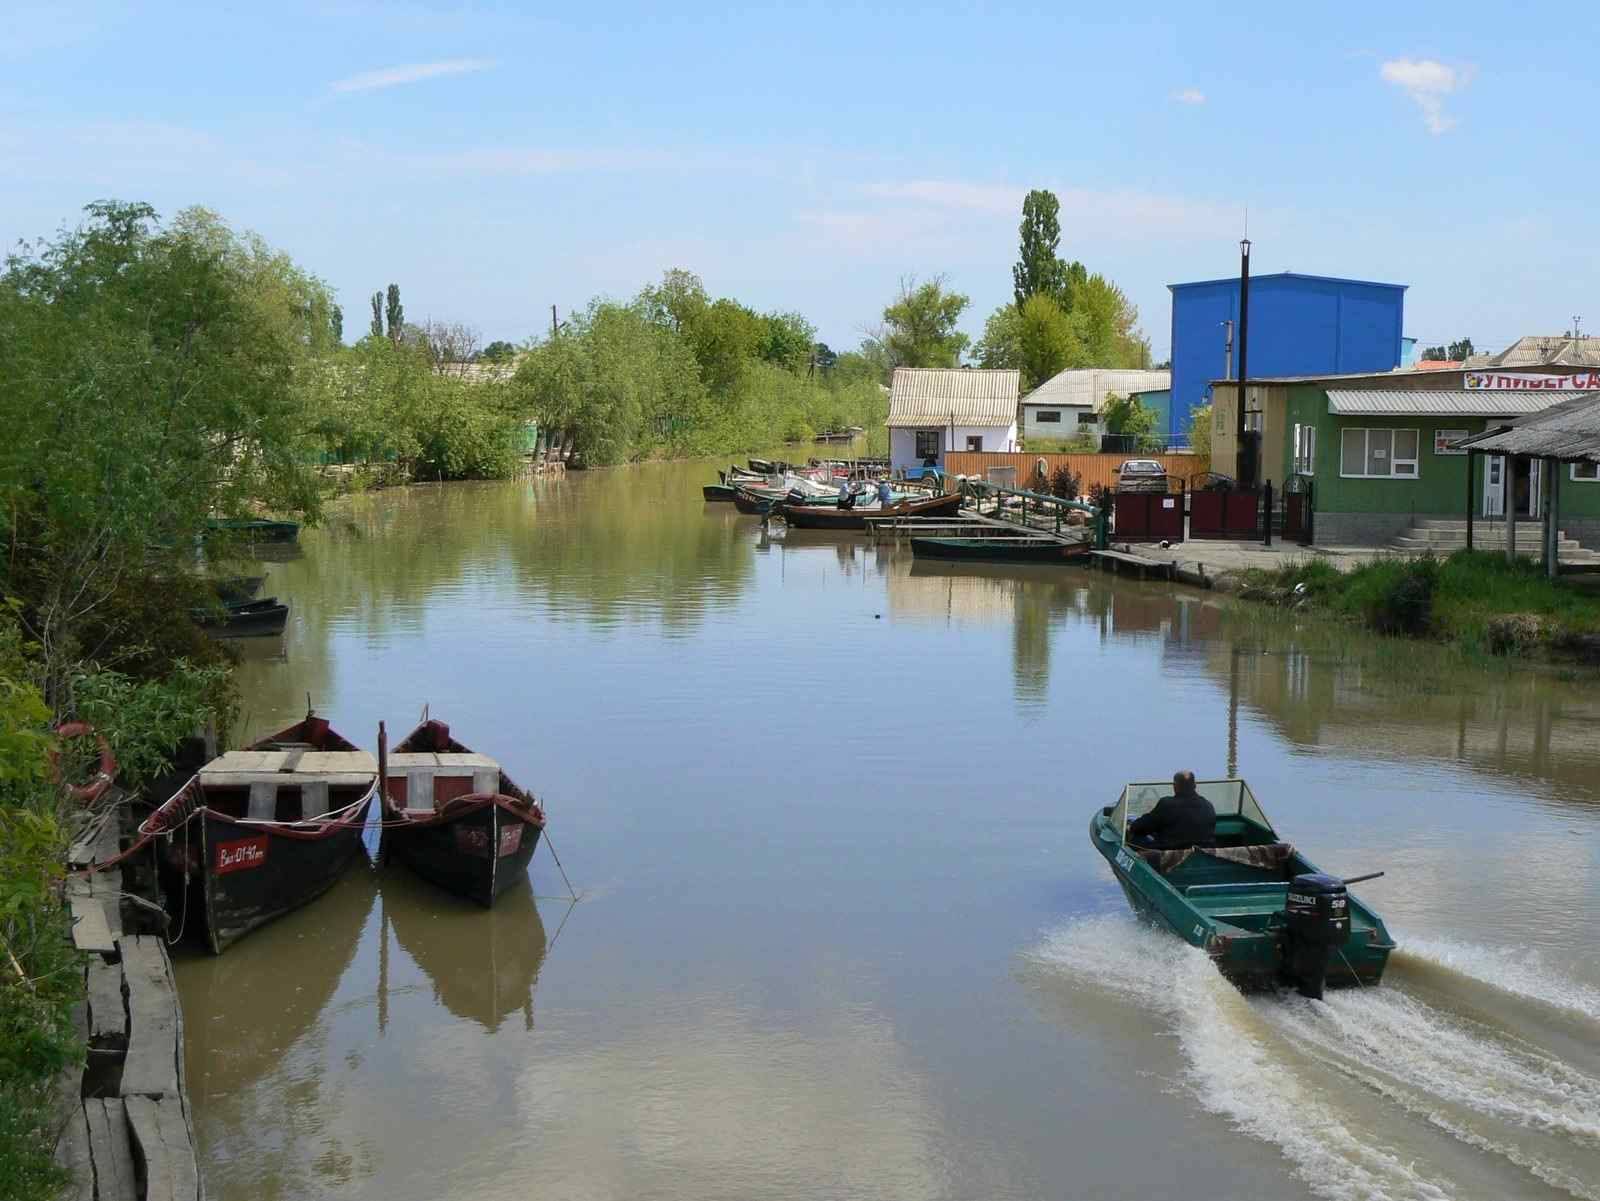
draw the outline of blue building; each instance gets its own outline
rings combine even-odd
[[[1403,350],[1403,305],[1406,286],[1283,272],[1251,277],[1248,368],[1251,378],[1387,371],[1401,365]],[[1239,279],[1232,278],[1172,285],[1172,392],[1169,433],[1186,434],[1191,409],[1210,402],[1211,381],[1238,374]],[[1225,323],[1232,321],[1235,343],[1229,372]]]

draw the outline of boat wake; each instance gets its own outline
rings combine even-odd
[[[1277,1145],[1313,1192],[1331,1198],[1417,1199],[1571,1197],[1600,1199],[1600,993],[1527,960],[1475,948],[1419,940],[1393,959],[1383,986],[1331,992],[1323,1002],[1288,993],[1244,996],[1220,976],[1203,953],[1126,915],[1102,915],[1074,921],[1049,935],[1028,956],[1037,969],[1065,979],[1066,983],[1131,1001],[1164,1020],[1182,1048],[1182,1086],[1201,1104],[1247,1133]]]

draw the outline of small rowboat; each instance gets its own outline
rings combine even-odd
[[[735,500],[737,490],[734,486],[722,483],[702,485],[703,499],[708,502],[731,502]]]
[[[140,826],[141,836],[158,839],[175,927],[199,917],[209,949],[217,955],[253,929],[310,902],[328,889],[363,850],[361,836],[370,803],[377,790],[377,765],[372,756],[345,740],[323,719],[310,715],[292,727],[210,761]]]
[[[1047,539],[1024,536],[985,537],[910,538],[913,555],[918,558],[1036,564],[1055,564],[1087,561],[1090,549],[1086,543],[1063,544]]]
[[[527,879],[527,868],[546,820],[535,798],[515,784],[492,758],[474,752],[454,739],[446,723],[427,719],[389,751],[380,725],[379,758],[383,784],[384,827],[379,848],[381,860],[398,859],[426,880],[489,908],[507,888]]]
[[[1396,945],[1379,916],[1347,889],[1348,885],[1383,873],[1343,879],[1325,874],[1276,833],[1244,780],[1199,781],[1195,787],[1216,809],[1215,846],[1162,850],[1144,849],[1126,841],[1127,823],[1152,809],[1162,794],[1171,791],[1170,782],[1126,784],[1118,801],[1094,813],[1089,829],[1092,846],[1105,858],[1135,911],[1196,947],[1206,950],[1223,974],[1243,986],[1267,987],[1290,982],[1305,996],[1321,997],[1325,985],[1377,984]]]
[[[231,536],[254,542],[291,542],[297,540],[301,526],[293,521],[262,519],[213,519],[206,522],[205,533]]]
[[[866,528],[866,519],[907,516],[949,516],[959,512],[963,499],[960,493],[951,493],[922,500],[905,500],[887,507],[860,507],[841,510],[835,505],[797,504],[786,501],[782,506],[782,513],[787,523],[794,528],[844,530],[861,530]]]
[[[216,638],[268,637],[281,635],[286,627],[289,608],[274,596],[260,600],[227,604],[221,617],[207,611],[198,614],[198,623]]]

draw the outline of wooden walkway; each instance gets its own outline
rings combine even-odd
[[[86,953],[85,975],[86,997],[76,1016],[88,1050],[85,1068],[62,1077],[63,1128],[56,1147],[56,1159],[73,1177],[62,1197],[77,1201],[198,1201],[202,1194],[184,1075],[183,1022],[164,936],[124,932],[122,917],[122,870],[120,866],[85,877],[72,877],[67,887],[75,944]],[[115,857],[120,847],[121,797],[86,827],[69,854],[69,865],[75,872]]]
[[[1087,539],[1086,531],[1074,528],[1077,537],[1055,533],[1050,530],[964,512],[960,517],[932,518],[893,516],[867,519],[866,528],[874,539],[917,537],[1000,539],[1023,541],[1043,541],[1058,545],[1076,545]]]
[[[1137,572],[1141,579],[1152,577],[1171,580],[1174,564],[1129,553],[1107,549],[1090,551],[1090,555],[1095,566],[1123,573]]]

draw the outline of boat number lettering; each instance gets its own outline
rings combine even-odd
[[[488,857],[489,835],[485,829],[456,825],[455,830],[455,840],[458,849],[465,853],[486,858]]]
[[[1133,858],[1124,850],[1117,853],[1115,860],[1117,866],[1126,871],[1131,871],[1133,867]]]
[[[500,832],[498,855],[504,857],[515,854],[520,848],[524,826],[518,822],[502,828]]]
[[[213,869],[217,875],[258,868],[264,864],[267,854],[269,840],[266,834],[243,839],[216,843]]]
[[[1194,937],[1201,938],[1204,936],[1205,930],[1203,924],[1197,923],[1194,928]]]

